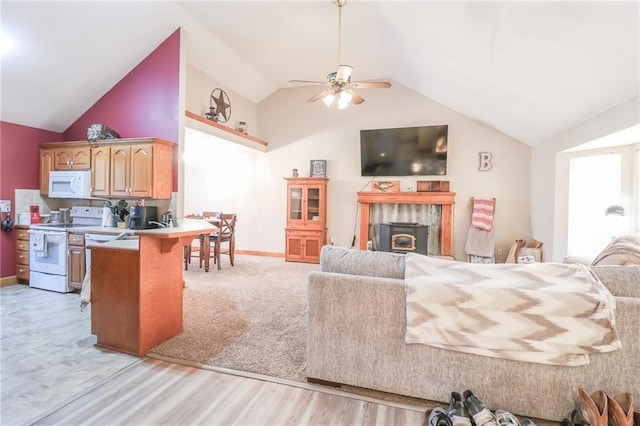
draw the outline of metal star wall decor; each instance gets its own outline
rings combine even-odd
[[[231,115],[231,106],[228,95],[227,96],[226,92],[219,88],[215,88],[211,93],[210,98],[210,109],[212,112],[212,117],[214,121],[218,121],[224,123],[228,121]]]

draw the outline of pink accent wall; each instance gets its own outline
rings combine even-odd
[[[11,200],[12,218],[17,221],[15,198],[15,189],[39,189],[39,143],[63,141],[62,134],[7,122],[0,122],[0,199]],[[16,271],[15,242],[16,234],[15,229],[11,232],[0,232],[0,277],[14,276]],[[6,214],[2,214],[3,221]]]
[[[178,143],[179,134],[179,123],[180,41],[180,28],[164,41],[69,127],[63,132],[64,140],[86,140],[88,126],[95,123],[101,123],[118,132],[121,138],[148,137],[157,137]],[[174,156],[174,167],[173,190],[177,191],[178,150],[176,148]]]

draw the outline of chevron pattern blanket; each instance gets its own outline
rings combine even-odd
[[[588,354],[614,351],[622,346],[615,328],[615,299],[602,283],[584,265],[551,263],[521,264],[472,264],[445,260],[409,253],[406,257],[406,343],[417,343],[474,354],[537,363],[570,366],[589,364]]]

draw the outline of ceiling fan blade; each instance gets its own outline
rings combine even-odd
[[[339,81],[348,81],[350,77],[353,70],[353,67],[348,65],[340,65],[338,68],[336,75],[336,79]]]
[[[350,90],[351,96],[352,94],[352,98],[351,102],[355,105],[358,105],[364,102],[364,98],[363,98],[352,90]]]
[[[322,98],[332,92],[329,90],[323,90],[306,101],[309,102],[314,102]]]
[[[289,83],[300,83],[310,85],[324,85],[328,83],[326,82],[314,81],[300,80],[289,80]]]
[[[352,82],[350,87],[359,88],[387,88],[391,87],[391,83],[387,82]]]

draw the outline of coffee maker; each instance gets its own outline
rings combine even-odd
[[[156,225],[150,222],[157,222],[158,218],[157,207],[155,206],[131,206],[129,213],[129,229],[147,229],[156,228]]]

